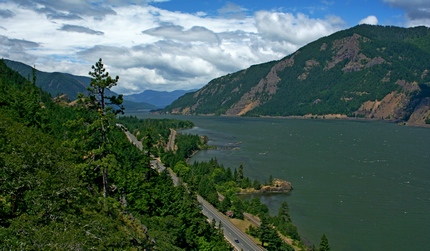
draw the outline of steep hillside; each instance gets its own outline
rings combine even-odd
[[[66,94],[72,100],[76,99],[78,93],[86,93],[86,89],[90,82],[90,77],[75,76],[70,74],[57,72],[51,73],[40,71],[36,69],[36,85],[53,96],[57,96],[62,94]],[[20,73],[23,77],[33,79],[33,68],[23,63],[4,59],[6,65],[12,69]]]
[[[240,116],[320,116],[336,114],[340,116],[360,117],[406,121],[413,124],[423,124],[430,119],[430,73],[430,30],[425,27],[407,28],[360,25],[320,39],[305,46],[294,53],[280,60],[253,66],[247,69],[215,79],[198,91],[184,95],[165,109],[167,113],[182,114],[202,114]]]
[[[229,251],[233,249],[224,239],[222,233],[209,223],[202,213],[195,193],[181,186],[175,186],[167,172],[159,173],[150,167],[151,155],[159,156],[159,146],[166,142],[171,128],[181,129],[193,126],[191,122],[165,119],[161,120],[141,120],[123,117],[121,122],[134,121],[146,139],[142,151],[129,142],[123,131],[115,125],[118,121],[109,109],[100,112],[100,106],[60,106],[46,93],[18,73],[7,67],[4,61],[0,60],[0,154],[0,250],[209,250]],[[185,134],[184,139],[176,142],[182,146],[190,145]],[[168,155],[163,149],[162,153],[177,159],[171,151]]]
[[[74,101],[79,93],[87,93],[87,88],[91,81],[90,77],[72,75],[67,73],[56,72],[50,73],[37,70],[35,70],[36,76],[36,85],[46,92],[50,93],[54,97],[61,95],[67,95],[67,98]],[[33,68],[30,66],[20,62],[4,59],[5,64],[25,78],[29,79],[31,81],[33,78]],[[144,102],[133,102],[127,99],[124,103],[124,107],[128,110],[155,109],[158,107]],[[108,91],[107,95],[117,95],[116,93]]]

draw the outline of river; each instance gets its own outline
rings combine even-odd
[[[236,168],[243,163],[245,176],[265,182],[271,176],[287,180],[292,182],[294,190],[289,194],[262,195],[260,200],[269,206],[271,214],[276,214],[280,204],[284,201],[288,202],[292,219],[303,239],[318,246],[322,233],[327,235],[332,250],[428,250],[430,246],[430,161],[430,129],[401,126],[392,123],[373,121],[319,120],[263,118],[173,116],[172,118],[192,120],[197,127],[184,132],[206,135],[210,138],[209,144],[218,146],[217,150],[200,151],[190,161],[202,161],[215,158],[226,166]],[[142,114],[141,118],[156,116]]]

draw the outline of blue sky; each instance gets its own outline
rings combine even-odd
[[[194,1],[191,5],[188,0],[180,0],[176,1],[170,1],[153,3],[153,5],[167,10],[194,13],[201,11],[205,11],[208,16],[217,16],[222,15],[219,10],[227,10],[230,5],[231,12],[225,14],[241,14],[250,16],[255,12],[264,10],[269,11],[275,11],[289,13],[303,13],[310,16],[323,19],[327,16],[337,16],[344,20],[348,26],[355,26],[361,20],[368,16],[372,15],[377,17],[386,25],[390,24],[398,26],[404,24],[403,16],[404,12],[401,8],[391,7],[386,2],[375,0],[329,1],[272,0],[248,1],[244,0],[236,1]]]
[[[37,69],[49,72],[57,71],[86,76],[94,63],[101,57],[111,75],[120,75],[120,81],[114,91],[125,94],[138,93],[148,89],[159,90],[195,89],[207,84],[211,79],[246,68],[251,65],[279,59],[294,52],[301,47],[323,36],[364,23],[375,25],[391,25],[403,27],[422,25],[430,26],[430,0],[260,0],[256,1],[234,0],[230,1],[216,0],[209,1],[185,0],[58,0],[54,1],[42,0],[0,0],[0,56],[9,59],[36,66]]]

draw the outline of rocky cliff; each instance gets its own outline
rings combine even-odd
[[[280,60],[252,66],[250,68],[215,79],[198,91],[183,96],[166,108],[164,112],[178,114],[246,116],[313,116],[326,117],[330,114],[336,117],[353,117],[390,120],[421,125],[430,122],[430,70],[430,30],[425,27],[407,28],[360,25],[320,39],[303,47],[294,53]]]

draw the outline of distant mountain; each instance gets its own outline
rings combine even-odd
[[[171,92],[163,91],[145,90],[144,92],[137,94],[128,95],[124,95],[124,99],[130,101],[138,103],[143,102],[149,103],[154,105],[158,108],[163,108],[170,104],[177,99],[187,93],[195,91],[196,90],[176,90]]]
[[[62,73],[58,72],[50,73],[40,71],[36,69],[36,85],[40,87],[44,91],[50,93],[54,97],[64,94],[71,100],[75,100],[79,92],[80,93],[88,93],[86,88],[90,85],[91,78],[82,76],[77,76],[66,73]],[[32,81],[33,75],[33,67],[20,62],[4,59],[4,61],[8,67],[17,72],[24,77]],[[138,103],[129,101],[124,101],[124,107],[128,110],[143,110],[155,109],[158,108],[154,105],[143,102]],[[107,92],[107,95],[119,95],[114,92]]]
[[[87,93],[86,87],[89,86],[90,81],[90,77],[75,76],[70,74],[57,72],[49,73],[37,70],[37,65],[36,68],[36,85],[40,87],[45,91],[49,93],[54,97],[62,94],[66,94],[72,100],[76,99],[78,93]],[[23,63],[10,60],[4,59],[5,62],[8,67],[16,71],[26,78],[32,79],[33,75],[32,71],[33,71],[32,67]]]
[[[430,123],[430,29],[425,27],[406,28],[360,25],[322,38],[303,47],[294,53],[280,60],[252,66],[250,68],[215,79],[196,92],[186,94],[165,108],[165,113],[205,115],[260,116],[355,117],[382,119],[406,122],[412,124],[421,124]]]

